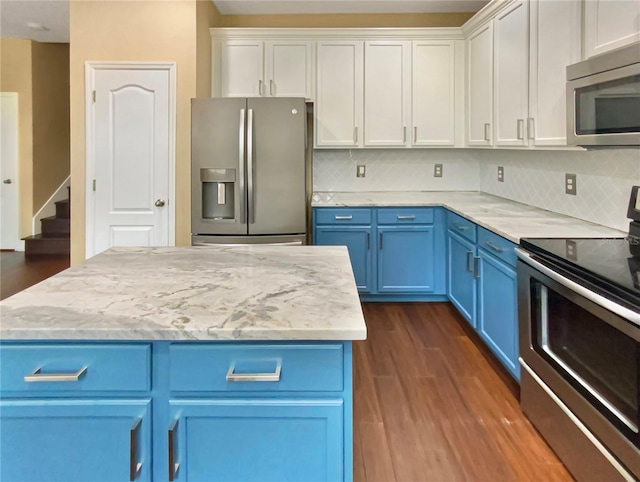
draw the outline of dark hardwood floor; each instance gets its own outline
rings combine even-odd
[[[25,258],[24,252],[8,251],[2,251],[0,254],[0,300],[4,299],[37,283],[69,267],[69,256],[44,256]]]
[[[521,481],[572,481],[571,476],[521,412],[516,393],[517,385],[478,342],[476,336],[449,303],[364,303],[363,307],[368,329],[368,340],[354,343],[354,481],[359,482],[483,481],[492,482]]]

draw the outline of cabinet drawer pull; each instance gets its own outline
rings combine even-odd
[[[484,140],[489,142],[490,140],[490,123],[485,123],[484,126]]]
[[[480,257],[474,257],[474,265],[473,272],[474,278],[479,279],[480,277],[479,267]]]
[[[473,273],[472,258],[473,260],[473,251],[468,251],[467,254],[467,271],[471,273]]]
[[[379,233],[379,249],[381,250],[383,247],[383,233]]]
[[[175,463],[175,452],[176,448],[175,439],[175,434],[178,423],[178,419],[175,419],[171,424],[168,431],[168,460],[169,464],[168,471],[168,481],[173,482],[178,473],[179,467],[179,463]]]
[[[263,94],[263,81],[261,80],[259,80],[259,96],[262,96]]]
[[[469,229],[469,227],[467,226],[461,225],[456,223],[452,223],[452,224],[457,230],[461,231],[465,231]]]
[[[352,220],[353,218],[353,216],[351,215],[337,215],[333,218],[336,220]]]
[[[397,218],[399,220],[415,220],[415,215],[398,215]]]
[[[496,252],[501,253],[505,251],[504,248],[499,247],[493,244],[492,242],[488,241],[484,243],[487,246],[491,249]]]
[[[73,373],[42,373],[40,368],[38,368],[28,375],[24,376],[24,382],[77,382],[87,371],[87,367],[84,367]]]
[[[135,481],[138,476],[140,472],[142,467],[142,463],[138,461],[137,440],[138,440],[137,436],[138,430],[142,420],[141,418],[137,418],[130,430],[130,481]]]
[[[278,362],[275,371],[272,373],[244,373],[238,374],[234,373],[235,366],[233,365],[230,367],[226,375],[226,380],[229,382],[276,382],[280,381],[281,368],[281,364],[282,363]]]
[[[517,119],[517,139],[520,140],[524,140],[524,119]]]
[[[272,80],[270,80],[270,95],[273,96],[274,94],[274,81]]]
[[[416,144],[417,142],[417,131],[418,127],[416,126],[414,126],[414,139],[413,143]]]
[[[366,234],[366,249],[369,250],[370,248],[370,234],[368,231]]]
[[[407,144],[406,143],[407,137],[406,133],[407,135],[407,127],[405,126],[403,126],[403,143]]]
[[[531,141],[535,139],[535,121],[533,117],[531,117],[527,119],[527,131],[528,137]]]

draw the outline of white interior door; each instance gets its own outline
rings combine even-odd
[[[173,68],[160,68],[114,65],[114,68],[99,68],[89,65],[92,75],[86,76],[92,84],[93,92],[88,92],[91,149],[89,155],[88,212],[86,257],[90,257],[112,246],[165,246],[173,244],[173,221],[174,205],[172,196],[175,125],[174,91],[175,75]],[[91,101],[95,91],[95,101]]]
[[[19,232],[19,207],[18,174],[18,93],[0,93],[0,178],[2,182],[0,186],[0,249],[19,249],[20,245]]]

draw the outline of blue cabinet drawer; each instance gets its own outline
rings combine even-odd
[[[177,343],[170,346],[170,389],[174,392],[267,391],[343,391],[343,345],[339,343],[275,345],[271,344],[222,344],[218,345],[204,344],[181,344]]]
[[[447,224],[448,230],[452,231],[461,236],[474,243],[475,243],[477,239],[476,224],[458,215],[448,211],[447,214]]]
[[[422,207],[414,208],[406,208],[382,208],[378,209],[378,224],[382,224],[386,225],[393,224],[433,224],[434,220],[434,208],[426,208]]]
[[[132,345],[64,344],[4,344],[0,345],[0,390],[4,396],[9,392],[20,392],[21,396],[38,395],[44,392],[64,392],[65,396],[73,392],[103,392],[148,391],[150,387],[150,361],[151,349],[149,344]]]
[[[347,225],[352,224],[371,224],[371,210],[367,208],[316,208],[315,213],[315,220],[316,224],[343,224]]]
[[[481,227],[478,227],[478,246],[498,258],[505,262],[513,267],[516,267],[516,261],[515,244],[496,234]]]

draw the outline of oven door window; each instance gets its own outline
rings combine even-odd
[[[639,363],[639,343],[582,307],[537,281],[532,279],[532,289],[534,297],[533,330],[532,339],[535,351],[547,359],[570,384],[585,396],[593,401],[603,415],[621,428],[638,433]]]
[[[622,133],[635,133],[640,132],[640,74],[575,89],[575,96],[576,122],[575,131],[577,135],[609,134]]]

